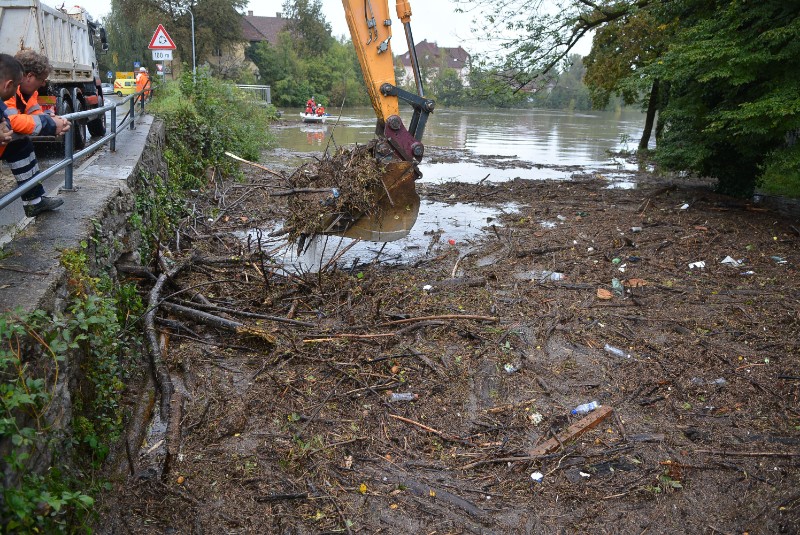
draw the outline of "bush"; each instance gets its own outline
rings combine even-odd
[[[183,189],[193,189],[203,186],[206,169],[214,167],[226,176],[236,172],[236,163],[224,154],[227,150],[246,159],[258,161],[261,152],[273,139],[268,130],[268,124],[277,118],[274,106],[265,107],[240,90],[235,85],[213,78],[208,70],[200,69],[194,81],[188,69],[177,82],[167,82],[150,109],[152,113],[165,121],[167,135],[167,156],[171,181],[176,181]]]

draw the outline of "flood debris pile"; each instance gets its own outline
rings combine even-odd
[[[383,184],[381,180],[383,169],[373,156],[373,143],[351,147],[339,147],[332,156],[326,154],[315,162],[306,164],[297,169],[289,178],[289,198],[288,205],[289,213],[285,224],[291,239],[296,240],[302,235],[311,236],[328,233],[349,221],[360,216],[375,213],[377,197],[383,193]]]
[[[320,273],[290,274],[273,256],[277,241],[237,239],[259,215],[260,203],[248,198],[211,223],[202,218],[196,227],[211,239],[163,257],[162,290],[151,296],[163,378],[174,386],[166,402],[172,408],[165,438],[152,436],[131,456],[130,475],[105,496],[104,530],[137,533],[616,533],[799,532],[800,422],[800,280],[797,224],[700,191],[651,185],[635,190],[607,190],[604,182],[590,178],[567,183],[521,181],[429,187],[428,195],[454,202],[473,199],[519,202],[520,212],[504,216],[478,243],[462,244],[441,238],[416,265],[324,266]],[[546,270],[561,277],[516,276]],[[166,454],[153,457],[160,440],[166,440]],[[218,207],[210,198],[198,212]],[[259,184],[236,185],[259,191]]]

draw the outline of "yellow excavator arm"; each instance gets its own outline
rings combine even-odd
[[[396,6],[397,16],[403,25],[418,94],[411,93],[396,87],[394,60],[391,49],[392,29],[392,19],[389,13],[388,0],[342,0],[348,25],[370,97],[378,122],[377,136],[383,137],[391,144],[397,158],[407,161],[420,161],[424,152],[421,140],[428,115],[434,110],[434,102],[424,97],[422,85],[410,23],[412,13],[409,0],[397,0]],[[408,128],[404,126],[399,114],[399,100],[403,100],[412,106],[414,114]]]
[[[372,154],[382,166],[383,195],[377,199],[378,206],[369,214],[353,214],[349,217],[337,217],[328,229],[331,233],[374,241],[392,241],[406,235],[415,222],[419,207],[419,198],[415,189],[415,180],[422,176],[417,166],[424,154],[424,146],[421,141],[427,120],[435,105],[433,101],[424,97],[422,84],[410,25],[411,9],[408,0],[396,0],[397,16],[403,25],[416,85],[416,94],[397,88],[391,44],[392,34],[392,19],[389,13],[388,0],[342,0],[348,25],[369,94],[377,119],[376,131],[377,141],[371,145]],[[400,116],[400,99],[412,107],[413,115],[407,128]]]

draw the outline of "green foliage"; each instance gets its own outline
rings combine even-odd
[[[101,71],[132,71],[135,60],[150,67],[150,73],[155,71],[151,53],[147,47],[158,24],[164,24],[177,47],[177,54],[182,58],[190,60],[192,56],[192,20],[187,10],[191,9],[194,15],[195,37],[195,52],[198,59],[209,56],[214,48],[237,46],[242,41],[240,12],[248,3],[242,0],[203,0],[189,2],[185,0],[153,0],[145,2],[138,0],[111,0],[111,10],[103,22],[108,32],[109,54],[101,58]]]
[[[6,313],[0,316],[0,397],[0,442],[9,443],[2,460],[4,478],[18,483],[3,488],[0,506],[0,525],[6,533],[41,533],[66,532],[68,526],[77,524],[77,520],[93,503],[93,498],[81,491],[76,491],[77,482],[61,473],[58,468],[49,470],[45,476],[28,473],[27,464],[33,452],[47,446],[45,414],[58,376],[58,362],[62,361],[68,345],[64,339],[55,335],[52,343],[48,345],[46,339],[53,335],[36,330],[49,322],[46,313],[38,311],[26,317]],[[37,341],[54,362],[53,383],[50,387],[41,375],[45,372],[33,368],[30,362],[31,339]]]
[[[141,300],[130,285],[117,287],[109,280],[90,276],[87,264],[86,244],[79,250],[67,250],[62,255],[62,263],[67,271],[70,288],[70,299],[66,316],[54,316],[41,310],[25,315],[7,313],[0,316],[0,442],[9,444],[1,461],[6,480],[15,483],[3,489],[0,507],[0,526],[8,533],[47,533],[74,532],[84,521],[94,502],[91,496],[99,490],[99,483],[92,478],[122,430],[123,413],[121,403],[129,360],[133,358],[141,344],[139,337],[122,325],[128,316],[142,312]],[[60,441],[51,429],[46,414],[56,388],[64,380],[59,378],[59,367],[69,354],[73,366],[79,366],[82,373],[74,375],[75,385],[71,383],[72,414],[71,443],[71,456],[53,455],[53,464],[44,475],[29,473],[27,464],[33,455]]]
[[[763,171],[758,185],[760,190],[766,193],[783,195],[795,198],[800,198],[800,175],[798,171],[800,167],[800,145],[795,141],[793,145],[778,149],[767,155],[766,162],[762,169]]]
[[[164,120],[167,130],[167,145],[172,160],[169,171],[171,180],[178,182],[181,188],[196,188],[205,183],[205,170],[212,167],[227,175],[235,173],[236,164],[223,153],[229,151],[247,159],[258,160],[266,142],[272,139],[268,131],[268,123],[275,118],[275,108],[264,108],[234,85],[213,78],[207,70],[200,68],[194,81],[191,72],[185,71],[178,82],[168,82],[150,107],[151,112]]]
[[[800,80],[797,76],[800,62],[800,6],[775,0],[754,3],[692,0],[674,7],[679,10],[664,15],[681,19],[681,25],[667,52],[645,70],[670,83],[669,103],[663,113],[666,130],[656,155],[657,161],[670,168],[689,169],[699,174],[718,178],[720,191],[743,195],[751,192],[761,172],[768,172],[771,184],[793,184],[800,180],[800,169],[791,167],[795,152],[787,148],[787,134],[800,130]]]
[[[638,74],[642,67],[652,62],[665,49],[667,40],[671,34],[669,25],[661,24],[652,10],[631,10],[631,12],[599,28],[595,35],[591,52],[584,60],[586,67],[586,83],[590,89],[593,103],[597,107],[601,108],[607,105],[612,94],[619,94],[626,105],[642,102],[643,97],[647,98],[647,90],[652,84],[652,80]]]
[[[309,59],[325,54],[334,41],[331,35],[331,27],[322,14],[322,0],[286,0],[283,5],[284,16],[288,19],[287,28],[294,38],[300,58]]]
[[[326,106],[352,106],[369,105],[369,100],[354,48],[351,42],[341,43],[333,40],[326,49],[308,57],[304,57],[298,52],[299,46],[296,39],[284,31],[279,37],[278,43],[274,45],[265,42],[254,45],[248,50],[248,57],[258,66],[262,82],[272,86],[276,106],[301,107],[310,96],[315,96],[317,101]]]

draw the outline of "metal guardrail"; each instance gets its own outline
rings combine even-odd
[[[237,87],[242,90],[253,95],[257,100],[265,102],[267,104],[271,104],[271,86],[265,85],[239,84],[236,84]]]
[[[0,198],[0,209],[4,208],[41,183],[63,169],[65,177],[64,190],[74,191],[73,180],[74,162],[80,158],[92,152],[105,143],[110,141],[110,149],[113,153],[116,149],[116,138],[119,132],[129,125],[130,130],[135,129],[136,102],[140,102],[140,111],[144,112],[145,98],[140,98],[144,93],[153,91],[149,85],[140,92],[129,95],[119,102],[112,103],[97,109],[77,112],[61,116],[73,122],[72,127],[64,134],[64,158]],[[74,120],[92,118],[111,111],[111,132],[98,139],[77,152],[74,151]],[[118,126],[116,122],[117,108],[129,104],[129,110]]]

